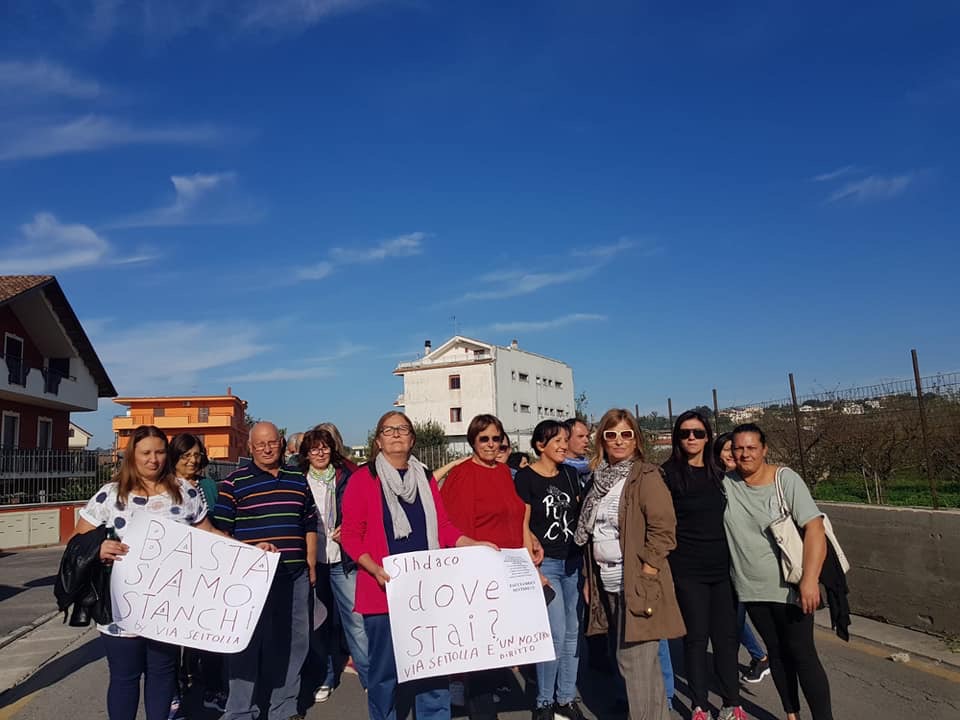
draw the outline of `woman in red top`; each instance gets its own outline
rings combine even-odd
[[[468,427],[467,439],[473,450],[472,458],[455,466],[448,475],[441,491],[443,503],[453,524],[471,538],[491,542],[502,548],[527,548],[535,559],[533,541],[525,529],[525,505],[518,495],[508,466],[496,461],[505,432],[499,418],[489,414],[482,414],[473,418]],[[467,707],[471,720],[494,720],[496,716],[493,695],[500,674],[498,670],[474,672],[467,677],[466,688]],[[537,554],[542,560],[542,550]]]

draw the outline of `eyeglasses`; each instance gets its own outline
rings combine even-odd
[[[381,430],[381,434],[385,436],[393,435],[394,436],[407,436],[410,434],[411,430],[410,426],[406,425],[398,425],[394,426],[384,426]]]
[[[186,453],[180,456],[180,460],[186,462],[194,461],[199,462],[202,456],[200,453],[192,452],[194,453]]]
[[[481,435],[477,439],[480,444],[486,444],[492,442],[498,444],[502,441],[502,435],[495,435],[491,436]]]
[[[689,438],[691,435],[695,438],[699,440],[705,439],[707,437],[707,433],[705,429],[682,428],[678,430],[678,439],[684,439]]]
[[[330,448],[323,446],[318,446],[311,448],[308,452],[308,454],[317,456],[331,453],[330,452]]]
[[[256,443],[251,444],[254,449],[261,452],[269,448],[278,448],[282,445],[280,440],[274,440],[272,441],[263,441]]]
[[[603,439],[607,441],[614,441],[619,438],[626,441],[633,440],[635,436],[634,430],[630,429],[620,431],[612,430],[607,430],[603,432]]]
[[[501,452],[505,452],[510,450],[512,446],[508,445],[500,445],[499,449]]]

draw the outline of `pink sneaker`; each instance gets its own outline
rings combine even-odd
[[[709,714],[702,709],[701,707],[697,706],[693,711],[692,715],[691,720],[711,720]]]
[[[717,720],[748,720],[748,718],[741,706],[733,706],[731,707],[722,707],[717,717]]]

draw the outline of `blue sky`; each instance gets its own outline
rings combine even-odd
[[[255,414],[294,429],[332,419],[357,443],[403,388],[391,369],[454,331],[504,345],[517,336],[522,347],[568,361],[593,413],[636,403],[645,411],[707,403],[715,386],[723,406],[787,395],[786,372],[795,372],[801,393],[910,375],[909,348],[917,347],[925,373],[958,369],[957,289],[960,134],[960,9],[955,2],[746,2],[731,10],[713,2],[442,2],[438,0],[94,0],[70,3],[11,0],[0,22],[0,273],[55,273],[121,394],[220,394],[230,385]],[[115,404],[102,400],[100,412],[75,418],[106,445]]]

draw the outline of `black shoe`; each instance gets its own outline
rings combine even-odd
[[[761,660],[752,659],[748,670],[741,675],[741,680],[748,683],[758,683],[762,681],[764,677],[770,673],[768,657]]]
[[[553,705],[535,708],[532,712],[531,720],[554,720],[554,707]]]
[[[574,700],[565,704],[556,704],[554,710],[554,716],[560,720],[586,720],[586,718],[581,710],[577,701]]]

